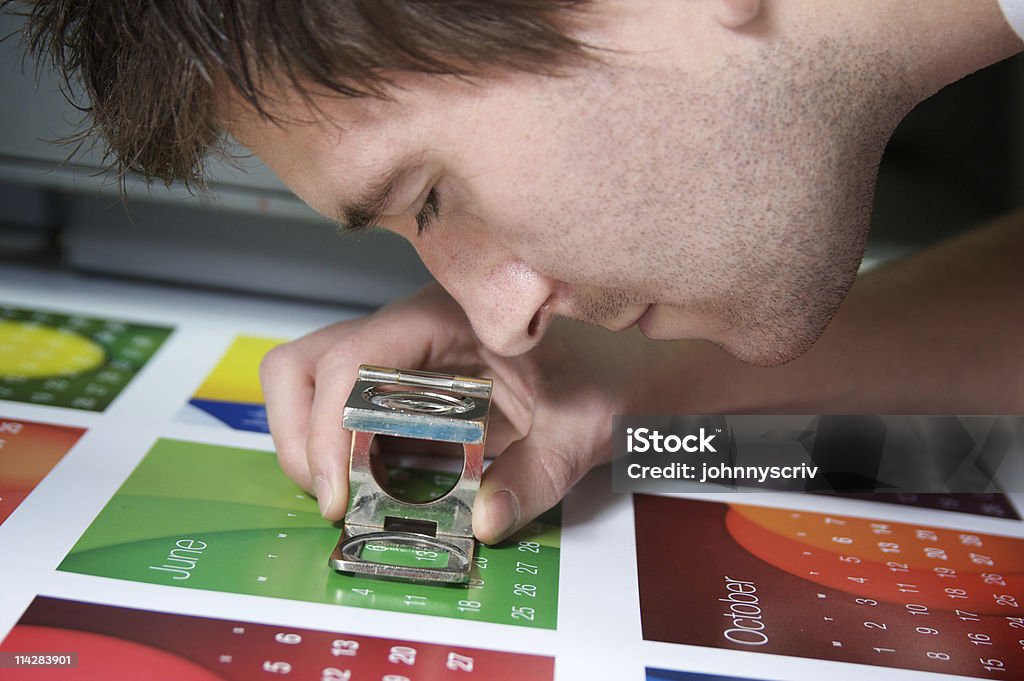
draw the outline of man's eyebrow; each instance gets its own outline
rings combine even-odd
[[[342,228],[346,231],[351,232],[364,230],[377,224],[392,201],[395,192],[408,169],[405,165],[391,168],[377,177],[359,197],[350,202],[343,201],[339,203],[336,213],[337,218]]]

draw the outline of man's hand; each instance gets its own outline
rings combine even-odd
[[[480,345],[459,305],[437,285],[430,285],[414,296],[391,305],[366,318],[336,324],[274,349],[264,359],[261,371],[269,421],[281,466],[292,479],[317,496],[323,516],[334,521],[343,517],[348,500],[348,467],[351,434],[341,427],[341,413],[361,363],[409,369],[438,370],[494,379],[492,409],[486,445],[488,456],[497,457],[485,473],[474,509],[474,532],[480,540],[490,544],[501,540],[558,502],[571,486],[595,465],[609,460],[612,414],[634,409],[645,391],[642,366],[654,366],[656,352],[636,333],[618,334],[557,320],[537,348],[519,357],[500,357]]]

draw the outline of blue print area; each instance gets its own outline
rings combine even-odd
[[[213,400],[191,399],[190,404],[217,419],[233,429],[247,431],[263,433],[269,433],[265,406],[261,404],[255,404],[217,401]]]
[[[756,681],[747,677],[726,676],[697,673],[675,671],[660,669],[646,668],[646,681]]]

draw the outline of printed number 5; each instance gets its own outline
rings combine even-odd
[[[268,660],[263,663],[263,670],[270,673],[283,674],[288,674],[291,670],[291,666],[288,662],[278,661],[272,662]]]

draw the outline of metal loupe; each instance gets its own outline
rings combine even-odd
[[[483,454],[492,386],[491,380],[362,365],[343,413],[343,427],[352,431],[350,474],[350,499],[340,540],[330,557],[329,566],[341,571],[419,581],[461,583],[468,580],[475,548],[472,526],[472,506],[479,487],[483,466]],[[461,476],[453,488],[441,497],[421,504],[398,500],[380,486],[371,469],[371,442],[376,434],[463,444],[464,460]],[[406,547],[447,558],[446,565],[396,565],[376,554],[373,561],[361,555],[369,547],[379,550],[381,546]]]

